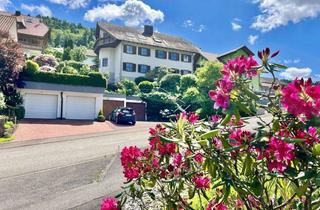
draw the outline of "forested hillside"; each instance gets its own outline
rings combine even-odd
[[[69,21],[62,20],[52,17],[42,17],[43,20],[46,25],[51,29],[51,33],[50,44],[53,47],[63,47],[66,40],[72,40],[75,45],[80,46],[85,46],[91,49],[94,44],[95,40],[95,29],[93,28],[89,28],[85,27],[80,24],[76,24],[68,22]]]

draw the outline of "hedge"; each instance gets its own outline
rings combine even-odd
[[[106,84],[107,82],[106,78],[101,74],[97,72],[92,72],[87,75],[82,75],[64,74],[60,73],[44,72],[37,72],[33,74],[32,74],[25,72],[21,74],[21,79],[24,81],[41,82],[48,83],[63,84],[68,85],[85,86],[89,86],[106,88]]]

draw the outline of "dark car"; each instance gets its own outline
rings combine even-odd
[[[119,123],[132,123],[130,124],[135,125],[136,121],[136,114],[134,110],[132,108],[128,107],[119,107],[112,111],[111,115],[110,116],[110,120],[118,124]]]

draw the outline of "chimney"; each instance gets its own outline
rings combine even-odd
[[[143,35],[148,36],[152,36],[153,34],[153,26],[149,25],[144,25],[144,30]]]
[[[21,12],[20,11],[16,11],[15,14],[15,16],[21,16]]]

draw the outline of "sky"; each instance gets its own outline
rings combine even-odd
[[[274,60],[289,67],[285,70],[279,73],[278,77],[285,79],[293,79],[297,77],[311,77],[315,80],[320,80],[320,0],[0,0],[0,10],[12,12],[19,10],[24,14],[52,16],[90,27],[95,27],[97,21],[102,21],[134,27],[141,27],[145,24],[152,24],[158,32],[180,36],[192,42],[204,51],[219,54],[246,44],[255,54],[259,50],[268,47],[273,51],[280,50],[280,55]]]

